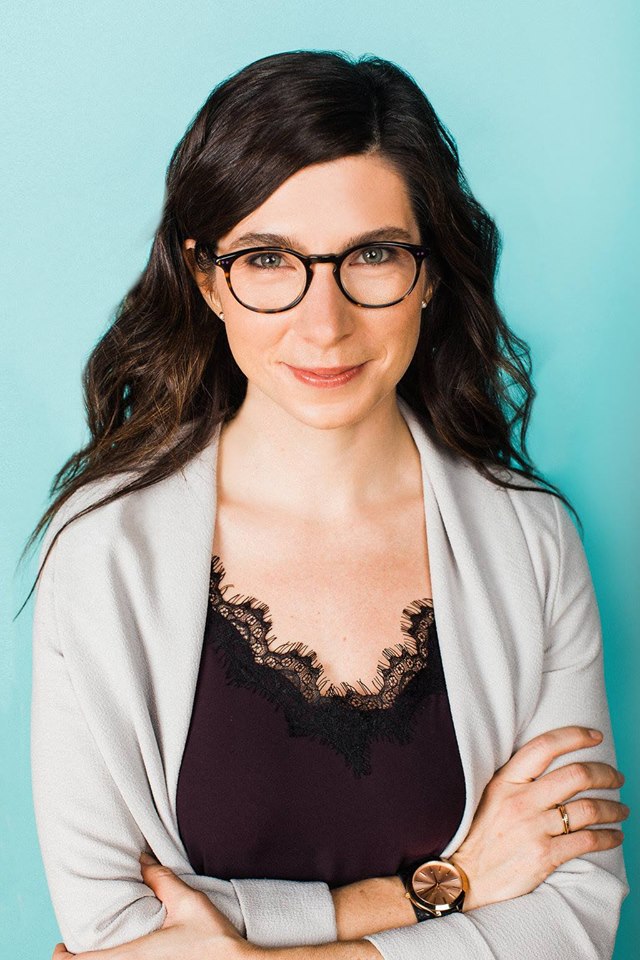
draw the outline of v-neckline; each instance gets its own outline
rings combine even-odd
[[[385,647],[381,652],[374,678],[367,685],[360,679],[354,684],[348,681],[334,682],[329,680],[315,650],[301,641],[268,646],[278,642],[269,605],[251,595],[236,594],[226,598],[225,592],[231,584],[220,585],[226,573],[221,557],[213,553],[211,560],[209,604],[230,623],[249,645],[255,662],[268,665],[282,673],[282,665],[289,669],[291,659],[300,665],[295,680],[291,679],[292,685],[298,684],[301,693],[307,688],[306,699],[318,697],[324,700],[339,698],[371,707],[376,705],[377,700],[391,706],[409,682],[428,663],[429,632],[435,628],[435,614],[431,598],[413,600],[402,609],[400,625],[403,635],[415,643],[415,653],[406,643],[400,642],[392,647]],[[391,702],[388,692],[392,680],[396,695]],[[253,622],[247,621],[247,612],[253,618]],[[268,642],[266,637],[271,630],[272,636]],[[288,669],[284,673],[287,677],[292,671]],[[249,626],[242,630],[243,622]],[[308,690],[313,686],[313,694]]]

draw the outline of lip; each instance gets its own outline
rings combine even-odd
[[[292,369],[304,373],[313,374],[321,376],[327,376],[338,375],[362,365],[363,364],[342,366],[336,367],[314,368],[300,368],[285,364]]]
[[[322,372],[316,368],[312,370],[304,368],[298,368],[285,364],[297,380],[310,386],[325,389],[333,389],[340,388],[359,376],[367,361],[358,365],[349,367],[320,368]],[[333,371],[328,373],[325,371]]]

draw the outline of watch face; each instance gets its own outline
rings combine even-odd
[[[412,885],[417,897],[434,906],[448,906],[457,900],[463,889],[462,879],[457,869],[451,864],[436,860],[424,862],[414,873],[412,879]]]

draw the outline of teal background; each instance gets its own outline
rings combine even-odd
[[[16,569],[20,549],[48,502],[48,486],[63,461],[86,440],[80,385],[80,370],[117,304],[143,267],[160,213],[166,164],[187,124],[216,83],[260,56],[296,48],[341,49],[353,54],[374,53],[397,62],[413,75],[453,134],[472,189],[496,220],[504,240],[498,298],[511,326],[532,347],[537,398],[529,431],[529,451],[541,471],[568,494],[585,523],[585,543],[603,620],[606,679],[620,769],[627,775],[621,796],[633,809],[625,828],[624,851],[632,892],[623,905],[615,959],[633,958],[640,934],[636,881],[639,862],[638,690],[640,601],[638,592],[640,433],[638,393],[640,335],[637,270],[639,17],[633,0],[564,0],[461,2],[386,0],[206,3],[138,2],[13,2],[2,6],[0,144],[2,375],[2,459],[0,709],[2,717],[0,779],[0,954],[20,958],[49,958],[59,937],[45,881],[33,817],[29,766],[30,636],[32,603],[13,621],[36,575],[35,557]]]

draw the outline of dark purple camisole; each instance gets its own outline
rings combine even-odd
[[[459,825],[465,805],[464,775],[449,706],[432,604],[424,600],[414,601],[402,611],[402,633],[415,639],[415,647],[385,648],[374,690],[329,684],[313,651],[301,644],[269,648],[265,636],[272,627],[268,605],[251,597],[224,597],[224,568],[219,558],[213,556],[204,640],[192,714],[179,774],[176,803],[179,831],[195,873],[222,879],[262,878],[325,881],[331,888],[371,877],[392,875],[413,860],[439,856]]]

